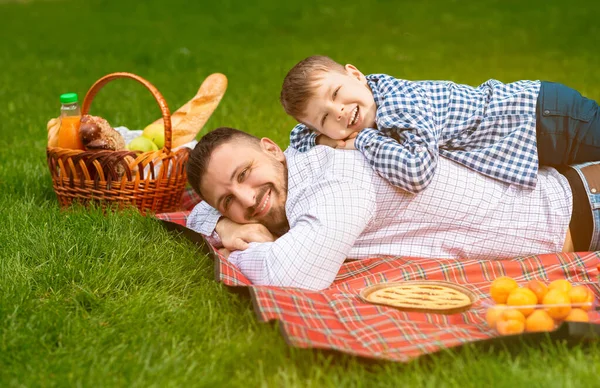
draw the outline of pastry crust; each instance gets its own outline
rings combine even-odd
[[[442,285],[422,284],[404,284],[381,288],[367,295],[366,299],[371,302],[403,308],[434,310],[444,310],[460,308],[471,305],[472,301],[470,297],[457,289]]]

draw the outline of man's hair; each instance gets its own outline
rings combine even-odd
[[[190,154],[187,164],[187,170],[188,182],[195,192],[203,198],[200,187],[202,179],[207,170],[212,154],[216,148],[221,145],[235,141],[242,141],[252,146],[260,147],[260,139],[252,135],[236,129],[227,127],[220,127],[208,133],[202,137]],[[235,158],[234,154],[231,158]]]
[[[309,99],[314,96],[314,92],[318,85],[317,82],[325,73],[332,71],[341,73],[345,73],[345,67],[337,62],[326,56],[311,56],[297,63],[288,73],[284,79],[280,96],[280,101],[286,113],[300,121],[299,117],[305,114]]]

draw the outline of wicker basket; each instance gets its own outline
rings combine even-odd
[[[91,103],[98,91],[110,81],[120,78],[128,78],[138,81],[153,94],[161,110],[164,123],[165,142],[162,150],[145,152],[133,151],[86,151],[51,147],[47,147],[47,159],[53,183],[53,188],[62,207],[66,207],[75,202],[84,204],[97,203],[104,207],[115,204],[119,208],[132,205],[138,208],[143,213],[147,212],[158,213],[178,210],[187,180],[186,165],[189,155],[189,148],[183,147],[175,151],[171,150],[172,140],[171,115],[165,100],[159,91],[146,80],[134,74],[121,72],[109,74],[98,80],[89,90],[84,98],[81,111],[82,115],[88,114]]]

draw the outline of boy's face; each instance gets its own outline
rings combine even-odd
[[[357,132],[365,128],[375,128],[376,106],[372,92],[367,83],[365,76],[353,65],[349,64],[345,66],[346,73],[331,71],[325,73],[319,81],[313,97],[308,102],[305,114],[301,121],[320,133],[337,140],[348,138],[350,134]]]

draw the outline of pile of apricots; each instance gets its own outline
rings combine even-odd
[[[486,314],[486,320],[490,327],[494,328],[502,335],[511,335],[526,332],[538,332],[555,330],[559,324],[565,321],[590,322],[589,314],[594,304],[594,295],[586,286],[574,286],[568,281],[563,279],[554,281],[548,284],[538,280],[532,280],[521,286],[512,278],[504,276],[496,279],[492,282],[490,289],[490,296],[497,304],[488,308]]]

